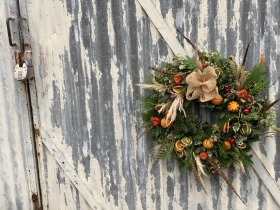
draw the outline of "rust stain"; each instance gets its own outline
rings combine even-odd
[[[33,193],[32,195],[32,199],[33,203],[37,202],[38,201],[38,197],[37,194]]]
[[[19,51],[15,51],[15,55],[16,63],[19,64],[19,67],[22,67],[23,63],[25,63],[24,52]]]
[[[39,196],[35,193],[33,193],[31,198],[33,203],[33,209],[36,210],[42,210],[43,209],[42,206],[39,206],[38,197]]]
[[[40,129],[35,127],[34,128],[34,132],[35,136],[40,136]]]

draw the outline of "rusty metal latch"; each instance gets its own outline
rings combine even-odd
[[[26,32],[26,28],[23,26],[27,25],[22,23],[24,20],[27,24],[27,18],[23,17],[18,18],[14,17],[10,17],[6,19],[7,31],[8,35],[9,43],[11,47],[15,47],[15,58],[16,64],[14,70],[14,76],[16,80],[22,80],[26,79],[28,70],[28,64],[26,60],[24,55],[27,54],[25,53],[30,54],[31,50],[26,51],[25,49],[26,47],[30,47],[30,43],[24,41],[24,37],[23,34],[25,30]],[[12,37],[13,35],[10,24],[11,24],[11,21],[19,21],[18,27],[19,35],[19,42],[20,43],[13,41]]]
[[[24,80],[26,78],[27,74],[27,64],[25,63],[24,62],[21,68],[19,65],[20,64],[16,64],[14,71],[14,75],[15,79],[20,80]]]
[[[13,21],[15,21],[16,18],[14,17],[10,17],[6,19],[7,30],[8,34],[9,43],[11,47],[16,46],[17,46],[17,43],[12,41],[12,34],[10,28],[10,23],[8,22]]]

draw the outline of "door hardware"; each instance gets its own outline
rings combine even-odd
[[[8,34],[9,43],[11,47],[17,46],[17,42],[13,42],[12,40],[12,36],[10,28],[10,21],[15,21],[16,18],[14,17],[10,17],[6,19],[7,30]]]
[[[26,78],[27,72],[27,64],[25,63],[23,63],[21,68],[19,65],[20,64],[16,64],[14,71],[14,75],[15,79],[20,80],[24,80]]]

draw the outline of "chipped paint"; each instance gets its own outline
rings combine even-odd
[[[205,195],[193,176],[179,168],[174,160],[165,160],[154,166],[151,159],[151,151],[154,146],[147,135],[137,140],[142,131],[139,114],[137,96],[145,92],[134,85],[142,83],[150,72],[145,66],[150,65],[160,66],[162,61],[171,59],[174,54],[153,23],[136,0],[96,1],[52,0],[48,1],[26,0],[27,12],[32,50],[32,59],[35,76],[30,82],[32,108],[36,127],[35,132],[44,129],[45,133],[35,133],[38,153],[43,209],[91,209],[88,199],[71,176],[76,174],[89,192],[105,209],[263,209],[280,209],[277,203],[252,169],[243,174],[230,168],[226,173],[248,206],[244,206],[220,179],[208,178],[204,180],[209,196]],[[276,68],[279,64],[279,32],[278,28],[279,12],[279,1],[227,1],[219,0],[215,2],[187,0],[188,1],[144,0],[150,3],[164,19],[171,32],[179,41],[189,56],[193,55],[193,49],[176,32],[177,27],[202,50],[221,51],[224,56],[234,55],[239,64],[241,60],[246,46],[252,35],[253,39],[246,66],[249,70],[257,62],[260,53],[265,52],[271,85],[280,75]],[[17,107],[26,105],[23,92],[25,88],[8,77],[1,70],[0,113],[3,119],[0,123],[0,130],[6,137],[0,139],[6,149],[1,149],[0,158],[9,157],[15,167],[10,169],[5,162],[2,163],[7,174],[3,175],[6,181],[0,186],[0,194],[7,190],[9,197],[0,207],[4,209],[10,205],[16,209],[30,209],[28,205],[14,198],[18,189],[22,190],[20,196],[32,205],[30,189],[29,180],[24,177],[24,172],[16,177],[13,170],[26,171],[24,160],[24,148],[17,144],[17,140],[29,135],[26,128],[20,125],[13,114]],[[254,149],[279,187],[280,169],[280,145],[274,138],[254,144]],[[1,69],[12,68],[12,62],[5,53],[9,48],[3,40],[8,40],[2,23],[0,27],[0,45],[3,50],[0,54]],[[49,134],[47,141],[53,142],[73,170],[70,174],[55,158],[53,151],[48,150],[41,138],[47,138]],[[272,100],[279,98],[279,81],[269,90],[268,95]],[[10,10],[0,4],[0,10],[4,14]],[[10,183],[17,178],[16,185],[10,188]],[[15,96],[21,98],[22,102],[18,104]],[[9,130],[12,124],[15,129],[13,133]],[[27,143],[30,138],[24,138]]]

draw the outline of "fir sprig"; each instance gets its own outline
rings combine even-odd
[[[251,95],[254,95],[262,93],[266,89],[267,81],[268,81],[265,74],[265,67],[264,67],[260,65],[256,65],[253,69],[248,72],[247,73],[246,78],[244,83],[243,88],[248,90]]]
[[[269,127],[274,125],[276,114],[274,110],[269,107],[272,105],[269,101],[261,96],[266,90],[266,86],[267,82],[265,68],[261,65],[256,65],[252,70],[248,71],[243,75],[244,79],[240,79],[240,69],[245,66],[238,67],[232,57],[228,58],[223,58],[219,52],[214,52],[210,53],[202,52],[200,57],[203,64],[197,65],[197,61],[193,58],[175,56],[171,62],[166,62],[161,69],[157,68],[155,74],[147,80],[147,84],[163,85],[164,89],[154,89],[139,98],[141,102],[141,109],[142,125],[145,130],[151,129],[152,133],[152,140],[160,147],[155,157],[155,163],[161,159],[176,156],[181,166],[197,175],[201,169],[204,174],[209,175],[216,171],[226,181],[230,188],[236,192],[220,168],[227,168],[233,165],[246,169],[253,164],[249,154],[251,141],[258,141],[263,132]],[[222,99],[221,104],[216,104],[211,101],[202,103],[198,100],[188,100],[184,97],[183,101],[180,105],[180,110],[175,111],[175,120],[166,125],[169,110],[178,95],[182,98],[186,94],[188,87],[186,81],[186,77],[194,71],[200,71],[201,66],[207,67],[208,65],[214,67],[217,78],[216,83]],[[201,110],[202,106],[215,120],[202,121],[193,110],[194,107]],[[232,111],[228,108],[228,104],[234,100],[238,105],[237,111]],[[151,117],[157,117],[161,124],[151,126]],[[239,97],[239,92],[241,88],[250,95]],[[178,83],[174,79],[175,75],[182,78]],[[201,162],[195,162],[198,156],[201,158]],[[184,137],[189,142],[183,142]],[[173,113],[174,109],[169,113]],[[199,164],[197,168],[195,164]],[[200,157],[201,154],[205,155]]]

